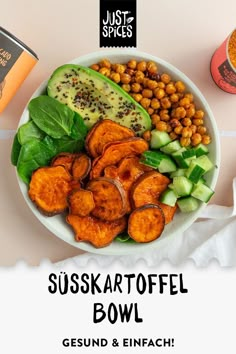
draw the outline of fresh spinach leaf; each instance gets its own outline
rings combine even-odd
[[[115,240],[123,243],[131,240],[130,239],[130,238],[128,234],[124,233],[119,235],[115,238]]]
[[[45,133],[40,129],[38,127],[31,119],[30,121],[22,125],[18,130],[18,139],[20,144],[22,145],[26,143],[32,139],[32,138],[36,138],[41,139],[45,136]]]
[[[45,95],[42,95],[31,100],[28,107],[30,116],[36,125],[43,131],[50,136],[54,138],[60,138],[63,136],[71,134],[71,130],[74,123],[74,112],[68,107],[55,99]]]
[[[81,140],[85,139],[85,138],[87,134],[88,130],[86,126],[82,117],[76,112],[74,112],[74,121],[71,132],[70,136],[74,139]]]
[[[54,139],[54,145],[57,152],[57,154],[61,152],[68,152],[72,153],[81,151],[83,149],[84,145],[84,141],[83,139],[77,140],[72,139],[69,137],[66,136],[60,139]]]
[[[22,146],[20,152],[17,163],[17,171],[20,177],[27,185],[30,181],[31,177],[33,171],[42,166],[47,166],[54,155],[55,157],[56,150],[52,139],[48,136],[41,140],[34,138],[29,141]]]
[[[18,138],[18,134],[16,133],[14,137],[11,151],[11,162],[15,167],[17,164],[18,159],[20,152],[21,148],[21,144],[19,142]]]

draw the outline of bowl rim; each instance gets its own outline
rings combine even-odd
[[[206,205],[202,203],[196,211],[190,214],[184,224],[180,226],[178,230],[173,232],[169,235],[162,236],[156,240],[149,243],[139,244],[132,243],[123,245],[125,244],[118,242],[112,242],[109,246],[102,248],[96,248],[88,242],[75,242],[73,232],[67,224],[66,227],[73,236],[73,237],[68,240],[64,233],[59,231],[54,225],[48,224],[48,218],[41,214],[29,198],[25,183],[21,181],[16,170],[16,175],[21,192],[26,202],[33,213],[40,222],[55,236],[59,238],[68,244],[84,251],[102,255],[114,255],[118,256],[142,253],[153,249],[157,250],[159,248],[165,243],[170,241],[172,236],[177,237],[178,234],[181,234],[189,228],[192,224],[201,214]],[[221,157],[220,151],[220,141],[218,128],[212,111],[206,99],[200,90],[190,78],[172,64],[158,57],[148,53],[140,51],[134,48],[128,49],[109,49],[92,52],[75,58],[67,63],[87,66],[104,58],[112,59],[118,57],[126,58],[126,62],[128,57],[142,60],[150,60],[155,61],[158,65],[163,67],[170,71],[172,76],[182,77],[180,78],[186,85],[194,91],[194,96],[197,95],[198,99],[204,107],[204,111],[207,112],[214,135],[214,151],[215,163],[218,168],[214,169],[210,185],[213,190],[215,188],[219,174]],[[46,87],[49,77],[38,86],[38,87],[31,96],[22,113],[17,129],[24,123],[28,121],[28,104],[31,99],[41,94]]]

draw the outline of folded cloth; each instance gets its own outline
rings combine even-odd
[[[197,266],[207,266],[212,259],[217,259],[220,265],[224,267],[236,266],[236,178],[233,179],[233,206],[229,207],[214,205],[207,205],[198,219],[182,234],[175,238],[167,239],[163,239],[160,243],[158,250],[149,251],[145,253],[125,256],[113,256],[97,255],[88,253],[69,259],[79,266],[85,266],[90,259],[96,260],[99,265],[103,266],[107,266],[115,260],[120,260],[124,265],[129,266],[135,265],[138,260],[144,260],[148,266],[154,266],[159,264],[162,260],[167,259],[174,265],[179,265],[189,259],[193,260]],[[56,264],[61,265],[68,261],[67,260]]]

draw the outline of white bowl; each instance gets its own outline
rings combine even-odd
[[[88,243],[82,242],[76,242],[74,239],[74,233],[71,227],[67,224],[63,215],[59,215],[52,217],[47,217],[42,215],[28,197],[27,186],[18,178],[20,189],[30,209],[42,224],[55,235],[69,244],[82,250],[94,253],[108,255],[119,255],[136,254],[145,251],[158,248],[163,241],[167,242],[173,237],[178,237],[178,234],[183,233],[198,217],[205,205],[202,203],[197,211],[189,213],[176,213],[173,221],[165,227],[165,229],[160,238],[150,243],[143,244],[135,243],[123,243],[116,241],[106,247],[97,249]],[[163,71],[169,73],[174,80],[180,80],[184,82],[188,91],[194,95],[194,100],[197,107],[205,110],[205,123],[212,138],[212,142],[209,146],[209,157],[216,167],[207,174],[207,183],[213,190],[216,184],[219,171],[220,161],[220,145],[217,126],[211,110],[206,100],[202,94],[192,81],[184,74],[172,65],[159,58],[146,53],[140,52],[135,49],[113,49],[96,52],[74,59],[71,63],[88,66],[99,61],[104,58],[108,58],[111,62],[118,63],[127,63],[130,59],[143,60],[153,60],[158,64],[159,72]],[[19,126],[27,122],[29,118],[28,108],[26,107],[20,119]],[[31,98],[38,96],[45,91],[47,82],[43,82],[35,92]]]

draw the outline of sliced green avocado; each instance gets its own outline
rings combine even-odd
[[[82,116],[88,128],[91,128],[99,119],[110,119],[132,129],[139,135],[151,128],[151,120],[149,115],[146,110],[118,85],[103,75],[89,68],[73,64],[65,64],[54,71],[48,82],[47,89],[48,95],[67,105]]]

